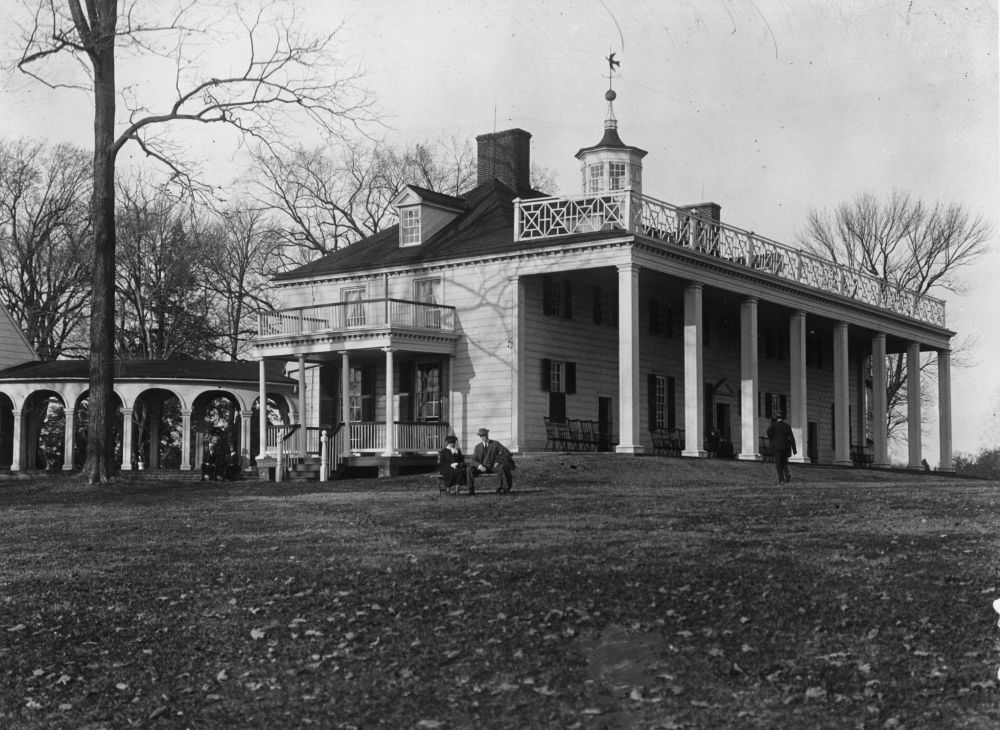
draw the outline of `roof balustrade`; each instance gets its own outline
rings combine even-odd
[[[704,215],[626,190],[612,193],[515,200],[515,239],[523,241],[602,231],[626,231],[670,245],[677,245],[717,257],[754,270],[880,308],[933,325],[945,327],[945,304],[941,300],[909,290],[805,251],[787,246],[753,233],[708,219]]]

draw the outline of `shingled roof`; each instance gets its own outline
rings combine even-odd
[[[241,362],[198,360],[116,360],[114,376],[116,380],[203,380],[225,382],[259,382],[259,362]],[[59,360],[42,362],[29,362],[0,370],[0,380],[89,380],[89,362],[85,360]],[[282,374],[283,364],[276,361],[267,363],[266,381],[273,383],[294,383],[295,381]]]
[[[523,244],[513,240],[514,200],[518,195],[513,189],[497,179],[492,179],[455,198],[447,197],[464,203],[467,209],[428,240],[416,246],[399,247],[398,224],[344,248],[332,252],[313,262],[273,277],[276,282],[368,271],[380,268],[417,265],[429,262],[466,258],[470,256],[507,253],[523,248]],[[521,198],[545,197],[544,193],[534,190],[520,194]]]

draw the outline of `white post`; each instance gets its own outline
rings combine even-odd
[[[640,378],[639,365],[639,277],[640,267],[635,264],[618,265],[619,299],[619,363],[618,367],[619,381],[619,418],[620,422],[619,443],[616,447],[617,453],[641,454],[644,448],[638,439],[640,414],[639,409]]]
[[[792,456],[789,461],[803,463],[808,461],[808,431],[807,427],[808,415],[806,359],[806,312],[797,311],[790,317],[790,385],[788,422],[792,429],[798,451],[797,455]]]
[[[876,333],[872,339],[872,391],[873,437],[874,446],[873,467],[885,468],[889,466],[887,442],[887,379],[886,356],[886,333]]]
[[[707,456],[704,446],[704,421],[703,334],[702,330],[703,308],[703,285],[699,283],[689,283],[684,292],[684,401],[685,423],[685,446],[682,456],[703,458]]]
[[[22,442],[24,432],[22,411],[15,408],[12,412],[13,419],[12,450],[12,463],[10,468],[11,472],[21,471],[22,460],[25,456],[26,450],[25,446]]]
[[[275,482],[282,482],[283,478],[283,439],[278,437],[276,447],[276,451]]]
[[[133,423],[132,421],[133,409],[129,408],[122,408],[123,423],[122,434],[122,461],[121,470],[125,471],[133,468],[132,461],[133,449],[132,445],[133,437]]]
[[[944,349],[938,351],[937,357],[938,365],[938,405],[939,427],[940,455],[938,470],[946,472],[954,472],[952,457],[952,407],[950,369],[950,350]]]
[[[835,325],[833,335],[834,401],[834,422],[835,442],[834,465],[851,466],[850,442],[849,367],[849,329],[847,323],[841,322]]]
[[[250,464],[251,454],[250,456],[252,410],[240,410],[240,463],[242,468],[248,468]]]
[[[393,348],[384,347],[386,376],[385,387],[385,440],[383,456],[393,456],[395,452],[394,437],[395,407],[394,400],[395,396],[394,383]]]
[[[754,297],[747,297],[742,300],[740,309],[741,325],[740,345],[741,353],[741,445],[738,459],[743,460],[758,461],[761,457],[759,450],[759,425],[757,413],[759,378],[758,353],[758,300]]]
[[[321,443],[321,458],[319,478],[321,482],[326,482],[328,478],[329,460],[329,452],[327,430],[322,430],[320,435]]]
[[[68,406],[64,408],[65,420],[64,443],[64,461],[62,469],[68,471],[73,469],[74,461],[75,439],[75,408]]]
[[[305,458],[306,454],[306,427],[307,423],[306,412],[307,403],[306,396],[305,361],[304,355],[299,355],[298,360],[298,405],[299,409],[298,418],[299,427],[298,440],[298,454],[300,458]]]
[[[341,418],[345,432],[344,444],[345,452],[350,451],[351,443],[350,433],[351,425],[350,392],[350,371],[349,356],[347,351],[341,351],[341,391],[342,409]]]
[[[265,457],[267,453],[267,427],[268,419],[267,400],[265,359],[261,358],[259,362],[259,405],[258,414],[259,450],[258,459]]]
[[[180,470],[191,470],[190,456],[191,448],[191,416],[192,412],[189,408],[181,410],[182,420],[182,450]]]
[[[912,469],[922,469],[921,417],[920,346],[918,342],[910,342],[907,349],[906,383],[907,397],[908,439],[908,467]]]

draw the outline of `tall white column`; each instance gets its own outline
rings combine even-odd
[[[13,420],[12,449],[12,463],[10,469],[12,473],[21,470],[26,451],[25,443],[22,443],[24,433],[23,412],[15,408],[12,412]]]
[[[341,420],[343,424],[343,428],[346,429],[344,440],[343,440],[345,452],[349,452],[351,448],[351,440],[350,436],[351,422],[350,395],[350,365],[348,351],[341,351]]]
[[[788,461],[802,463],[808,461],[808,403],[806,357],[806,312],[797,311],[790,317],[790,344],[789,348],[790,364],[790,377],[789,414],[786,414],[794,436],[798,453],[792,456]]]
[[[190,458],[191,454],[191,416],[192,412],[189,408],[181,410],[182,420],[182,450],[180,470],[191,470]]]
[[[68,406],[64,409],[65,419],[64,444],[64,462],[62,468],[65,472],[73,469],[74,462],[75,440],[75,410],[72,406]]]
[[[873,467],[884,468],[890,466],[888,458],[887,429],[887,379],[886,356],[886,333],[876,333],[872,340],[872,388],[873,438],[874,445],[873,462]]]
[[[251,446],[252,410],[240,410],[240,463],[241,467],[246,468],[250,467],[251,455],[250,450]]]
[[[938,406],[939,428],[940,452],[939,471],[954,472],[952,457],[952,407],[950,369],[950,350],[943,349],[938,351],[937,357],[938,367]]]
[[[758,300],[754,297],[747,297],[741,301],[740,310],[741,330],[740,339],[741,361],[741,385],[740,389],[741,407],[741,444],[738,459],[757,461],[761,458],[759,451],[759,424],[757,414],[759,379],[758,350]]]
[[[682,456],[705,458],[708,454],[704,449],[704,428],[705,416],[704,412],[703,341],[702,323],[703,315],[703,285],[699,283],[689,283],[685,289],[684,296],[684,382],[685,446]]]
[[[158,400],[150,402],[149,408],[149,456],[147,469],[159,469],[160,428],[160,424],[162,415],[162,402]]]
[[[133,470],[132,460],[133,454],[133,422],[132,417],[133,413],[133,409],[129,408],[122,408],[123,425],[122,432],[122,461],[121,470]]]
[[[259,362],[259,402],[258,417],[259,452],[258,458],[266,457],[267,451],[267,425],[268,421],[265,359],[261,358]]]
[[[307,422],[306,413],[307,403],[306,394],[305,359],[303,355],[299,355],[298,360],[298,422],[300,427],[298,436],[299,454],[300,458],[305,458],[306,454],[306,432]]]
[[[385,382],[385,449],[381,455],[386,456],[395,456],[394,434],[395,412],[395,404],[393,351],[391,347],[384,348],[386,377]]]
[[[615,450],[619,453],[639,454],[644,451],[640,439],[640,409],[639,405],[640,383],[639,360],[639,280],[640,266],[633,264],[618,265],[619,329],[619,348],[619,442]]]
[[[907,348],[907,378],[906,383],[907,397],[908,441],[908,467],[912,469],[922,469],[922,436],[920,352],[920,344],[916,342],[910,342]]]
[[[850,404],[849,371],[849,329],[847,323],[841,322],[835,325],[833,333],[834,404],[834,436],[835,440],[834,465],[852,466],[850,451]]]
[[[515,307],[511,339],[508,344],[508,352],[511,363],[510,369],[512,382],[510,392],[514,395],[511,414],[512,430],[510,450],[516,452],[520,451],[526,438],[526,428],[524,407],[526,382],[524,377],[526,353],[521,345],[521,338],[526,330],[526,285],[524,277],[512,277],[511,282],[515,290]]]

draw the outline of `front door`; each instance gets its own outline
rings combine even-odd
[[[599,397],[598,402],[598,449],[603,452],[612,451],[614,446],[613,441],[614,426],[613,417],[613,399],[610,397]]]

